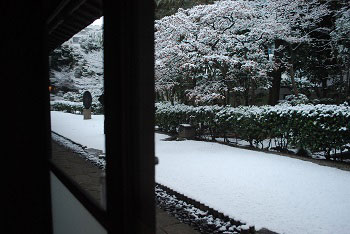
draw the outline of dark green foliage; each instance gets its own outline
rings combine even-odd
[[[268,148],[273,140],[276,147],[282,151],[287,151],[291,148],[301,148],[313,152],[323,152],[326,158],[330,158],[331,151],[343,151],[350,142],[350,107],[345,105],[298,105],[294,106],[283,104],[285,105],[255,107],[257,106],[231,108],[233,107],[206,106],[194,107],[181,104],[156,103],[156,125],[164,131],[174,133],[179,125],[185,123],[192,124],[196,129],[198,136],[209,135],[214,139],[218,137],[240,139],[247,141],[253,146],[264,148],[264,139],[266,144],[266,140],[270,142]]]
[[[66,44],[62,45],[56,49],[50,54],[51,58],[50,68],[54,70],[61,71],[61,68],[64,67],[72,69],[82,58],[82,56],[77,52],[75,48],[70,45]]]
[[[84,108],[82,103],[68,102],[67,101],[61,102],[56,101],[56,102],[51,103],[51,110],[54,111],[58,111],[76,114],[78,113],[80,114],[82,113]],[[95,103],[93,102],[91,106],[91,111],[92,109],[93,114],[103,114],[103,106],[99,103]]]

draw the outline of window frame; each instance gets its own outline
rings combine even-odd
[[[140,0],[129,2],[118,2],[104,0],[103,4],[104,20],[104,81],[105,93],[104,97],[105,111],[106,165],[106,188],[107,202],[105,210],[49,159],[49,168],[79,201],[109,233],[155,233],[155,201],[154,188],[155,184],[154,175],[154,76],[154,34],[153,30],[154,18],[154,7],[151,3]],[[115,142],[122,142],[121,147]],[[51,151],[48,158],[51,158]]]

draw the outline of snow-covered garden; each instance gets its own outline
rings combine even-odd
[[[278,155],[236,148],[216,143],[190,140],[180,141],[164,141],[167,135],[156,133],[155,140],[156,154],[159,158],[159,163],[156,167],[156,182],[169,187],[209,206],[237,220],[253,225],[258,229],[264,227],[279,233],[346,233],[350,228],[350,172]],[[51,114],[53,131],[86,147],[99,149],[104,151],[103,116],[92,116],[92,120],[84,120],[81,115],[52,111]]]

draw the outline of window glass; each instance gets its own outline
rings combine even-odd
[[[320,233],[344,232],[350,228],[349,224],[342,217],[349,213],[350,198],[343,197],[350,192],[350,105],[350,9],[348,1],[249,0],[195,0],[191,1],[157,0],[154,27],[155,51],[155,151],[159,162],[156,167],[156,196],[158,205],[184,222],[189,222],[204,233],[251,233],[253,224],[258,231],[264,227],[276,233]],[[333,205],[328,204],[331,196]]]
[[[104,206],[105,204],[104,181],[105,155],[104,116],[104,112],[103,55],[103,18],[97,20],[57,48],[50,55],[50,87],[49,85],[51,108],[52,150],[52,161],[75,182],[94,199]]]

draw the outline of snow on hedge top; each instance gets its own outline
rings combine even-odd
[[[173,105],[170,103],[166,102],[164,103],[156,103],[157,113],[174,112],[191,113],[204,113],[202,112],[210,113],[208,112],[215,113],[219,116],[230,114],[237,114],[245,116],[257,115],[265,114],[269,114],[273,113],[282,116],[288,116],[292,114],[298,114],[305,117],[321,117],[325,118],[328,117],[343,116],[346,118],[350,118],[350,106],[346,104],[336,105],[316,104],[318,105],[305,104],[295,105],[295,106],[288,104],[281,104],[274,106],[241,106],[236,108],[228,106],[200,106],[196,107],[183,104],[177,104]]]

